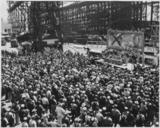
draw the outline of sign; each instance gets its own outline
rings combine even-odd
[[[52,45],[56,44],[56,42],[60,40],[57,39],[44,39],[43,41],[47,42],[47,45]]]
[[[108,48],[114,48],[126,50],[134,50],[143,51],[144,47],[144,34],[143,32],[127,31],[110,30],[109,30],[108,33]]]
[[[127,64],[127,69],[131,71],[135,70],[134,69],[134,65],[130,63]]]
[[[148,46],[144,47],[144,52],[148,52],[157,54],[158,52],[156,48],[154,47],[146,47]]]

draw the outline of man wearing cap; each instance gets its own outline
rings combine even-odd
[[[24,127],[29,127],[28,123],[27,122],[27,117],[26,118],[25,116],[23,120],[25,121],[23,121],[21,126]]]
[[[5,117],[3,117],[1,121],[1,126],[3,127],[7,127],[9,124],[8,119]]]
[[[43,106],[47,111],[49,103],[48,99],[44,94],[42,98],[42,104]]]
[[[112,127],[113,126],[113,122],[111,117],[106,117],[108,116],[104,117],[103,122],[103,127]]]
[[[14,108],[13,107],[15,114],[15,125],[18,125],[20,122],[19,112],[20,110],[20,106],[18,102],[16,102]]]
[[[117,106],[116,103],[113,107],[111,112],[112,116],[113,122],[115,126],[115,128],[118,123],[119,123],[121,114],[119,110],[118,111]]]
[[[37,127],[37,123],[36,122],[32,117],[29,121],[29,127]]]
[[[62,108],[62,104],[60,103],[56,106],[56,110],[55,111],[57,116],[57,120],[58,124],[62,125],[62,120],[66,114],[64,109]]]
[[[137,127],[141,127],[144,126],[144,125],[145,121],[144,123],[145,119],[145,116],[143,114],[139,113],[138,112],[136,119],[136,125]]]
[[[134,115],[130,112],[129,113],[126,120],[128,125],[126,126],[133,127],[135,124],[135,119]]]
[[[11,86],[11,83],[8,83],[7,90],[6,88],[7,93],[7,97],[10,102],[12,100],[12,96],[13,90]]]
[[[103,124],[103,116],[101,112],[102,110],[100,108],[96,114],[96,116],[98,123],[97,125],[100,126],[104,125]]]
[[[55,113],[57,102],[54,95],[52,95],[49,101],[49,103],[50,113],[55,114]]]
[[[136,100],[132,106],[132,111],[131,111],[133,114],[135,118],[137,114],[138,114],[139,108],[139,102],[137,101]]]

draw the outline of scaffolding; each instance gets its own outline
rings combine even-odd
[[[160,22],[157,22],[159,18],[158,16],[159,12],[159,2],[141,2],[143,1],[127,2],[110,1],[104,2],[106,1],[97,2],[93,1],[95,2],[81,2],[75,3],[65,7],[61,8],[61,22],[64,34],[69,35],[69,33],[77,33],[82,35],[87,34],[107,34],[107,30],[111,28],[113,29],[124,30],[134,30],[138,31],[141,30],[145,32],[147,27],[148,28],[150,29],[150,33],[153,29],[154,28],[150,26],[156,21],[157,27],[159,23]],[[145,33],[145,35],[151,35],[151,34]],[[149,8],[151,8],[151,11],[149,11]],[[150,19],[147,18],[150,17]]]
[[[83,2],[76,2],[68,6],[63,7],[62,2],[46,2],[42,1],[36,2],[30,2],[32,5],[28,5],[29,2],[23,2],[19,1],[15,2],[10,1],[9,7],[10,19],[14,23],[13,27],[18,30],[23,31],[27,29],[37,35],[41,35],[41,36],[45,33],[50,33],[59,37],[60,38],[62,34],[69,36],[75,35],[77,37],[86,35],[91,34],[95,34],[106,35],[108,30],[108,29],[127,30],[138,30],[144,31],[146,37],[153,42],[154,46],[159,40],[159,2],[145,2],[139,1],[131,2],[105,1],[97,2],[93,1],[91,2],[87,1]],[[37,21],[36,19],[37,16]]]
[[[59,18],[59,9],[60,3],[58,2],[51,2],[47,1],[47,2],[42,1],[40,2],[31,2],[30,10],[29,15],[30,22],[29,27],[32,34],[33,32],[33,34],[35,38],[39,38],[41,41],[42,36],[46,33],[50,34],[54,37],[59,38],[61,37],[60,27]]]

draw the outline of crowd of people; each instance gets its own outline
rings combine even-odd
[[[26,127],[113,127],[130,127],[135,126],[139,127],[144,126],[159,126],[158,122],[159,120],[159,74],[158,69],[150,67],[146,68],[141,67],[137,67],[134,71],[113,67],[109,65],[94,64],[90,62],[89,58],[78,53],[64,52],[53,49],[48,52],[38,53],[33,53],[23,56],[17,56],[11,57],[11,55],[6,55],[2,57],[2,97],[4,97],[5,102],[11,102],[11,105],[7,110],[4,102],[1,109],[1,125],[4,127],[13,127],[17,126]]]

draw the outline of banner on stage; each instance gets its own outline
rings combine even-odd
[[[143,32],[131,31],[125,31],[113,30],[109,30],[108,33],[108,39],[107,37],[108,41],[107,40],[108,44],[108,48],[116,48],[125,50],[129,50],[142,51],[144,50],[144,34]]]

